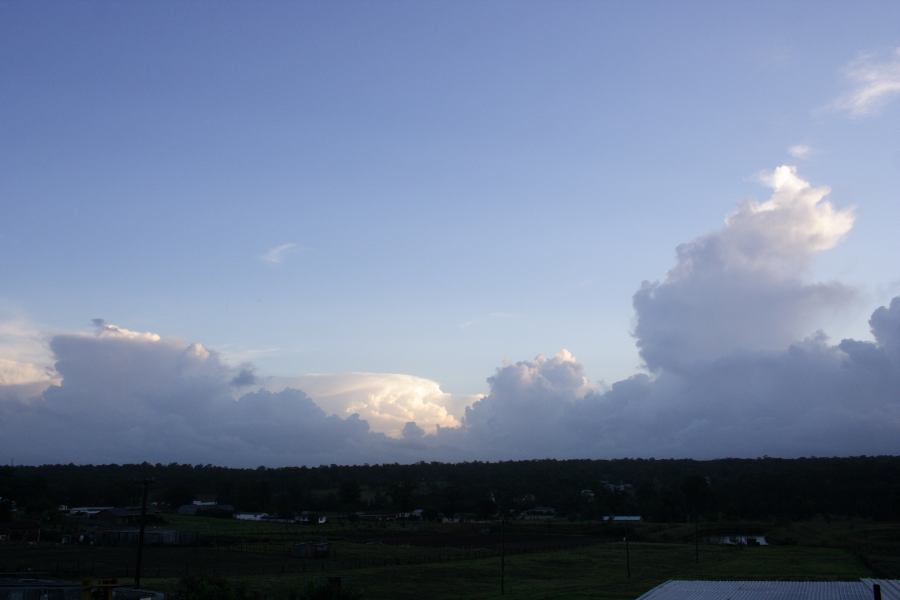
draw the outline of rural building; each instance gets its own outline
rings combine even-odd
[[[101,510],[93,514],[91,518],[105,525],[139,525],[142,517],[141,508],[129,507],[124,508],[114,507]],[[146,514],[146,523],[163,523],[159,509],[148,507]]]
[[[607,481],[602,481],[601,484],[604,490],[608,492],[623,493],[629,493],[633,492],[633,485],[626,483],[614,483]]]
[[[292,519],[289,519],[284,522],[291,522],[309,525],[332,523],[343,523],[359,519],[356,513],[351,514],[345,513],[331,513],[326,515],[310,511],[303,511]]]
[[[291,551],[292,556],[302,558],[327,558],[330,554],[330,544],[326,541],[308,541],[298,543],[293,545]]]
[[[236,520],[251,521],[261,521],[269,519],[270,515],[267,513],[265,513],[235,512],[233,516]]]
[[[704,538],[705,543],[720,545],[736,545],[759,546],[764,546],[769,545],[766,537],[762,535],[732,534],[722,535],[708,536]]]
[[[221,504],[214,502],[193,501],[193,503],[180,506],[176,511],[181,515],[194,516],[232,517],[235,511],[234,506],[226,504]]]
[[[165,600],[165,593],[117,585],[116,580],[104,580],[96,581],[86,580],[80,583],[65,581],[38,579],[14,579],[0,578],[0,600],[80,600],[85,597],[96,598],[102,597],[114,600]]]
[[[28,598],[55,600],[80,600],[82,589],[80,585],[73,583],[48,580],[26,579],[0,579],[0,600],[16,600]]]
[[[104,510],[111,510],[116,507],[110,506],[83,506],[70,508],[68,512],[69,516],[79,516],[83,517],[85,516],[90,517],[95,515]]]
[[[857,581],[723,581],[699,580],[670,580],[641,595],[637,600],[726,600],[737,598],[744,600],[873,600],[875,584],[880,586],[882,600],[900,600],[900,580],[885,580],[864,579]]]
[[[420,508],[409,512],[400,513],[399,516],[400,519],[420,521],[425,519],[425,510]]]
[[[0,543],[36,543],[40,541],[40,524],[36,521],[12,521],[8,522],[0,523]]]
[[[536,496],[532,493],[528,493],[515,499],[514,498],[514,503],[520,506],[532,506],[536,504],[537,500]]]
[[[520,519],[529,520],[544,520],[556,518],[556,510],[551,507],[536,507],[522,512],[519,516]]]
[[[147,545],[189,545],[198,542],[196,533],[180,532],[169,529],[146,529],[143,542]],[[101,545],[110,546],[137,546],[139,535],[139,529],[135,528],[126,529],[115,529],[100,531],[98,540]]]
[[[393,521],[398,519],[398,513],[394,512],[361,512],[357,514],[357,518],[361,521]]]

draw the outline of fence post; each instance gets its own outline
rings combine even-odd
[[[626,573],[629,580],[631,576],[630,561],[630,553],[628,536],[626,534],[625,538],[625,542],[626,564]]]

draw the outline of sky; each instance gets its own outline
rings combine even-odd
[[[562,457],[900,454],[900,235],[900,6],[892,2],[762,2],[747,6],[708,2],[310,2],[80,3],[7,1],[0,3],[0,419],[0,462],[180,461],[238,465]]]

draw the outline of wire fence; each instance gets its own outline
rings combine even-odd
[[[144,549],[143,577],[184,577],[194,575],[276,575],[329,573],[360,569],[377,569],[493,558],[500,556],[500,545],[495,543],[474,547],[431,547],[343,542],[330,543],[326,556],[316,557],[295,556],[295,545],[304,542],[238,541],[231,539],[200,539],[198,544],[191,546],[151,546]],[[67,546],[56,544],[37,544],[21,548],[15,553],[0,552],[0,572],[61,577],[107,577],[134,578],[135,547]],[[569,551],[601,543],[597,539],[573,539],[545,543],[539,542],[506,544],[505,555]]]

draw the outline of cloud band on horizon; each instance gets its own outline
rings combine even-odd
[[[0,424],[0,452],[14,450],[20,462],[94,462],[153,461],[208,462],[241,466],[439,460],[647,456],[785,456],[900,453],[900,297],[873,312],[870,322],[875,341],[844,340],[834,345],[817,328],[817,320],[847,304],[854,291],[836,282],[806,282],[805,275],[812,258],[843,240],[853,226],[853,210],[835,208],[826,198],[829,189],[804,182],[793,167],[780,166],[767,179],[773,191],[768,201],[741,205],[721,229],[678,247],[675,265],[661,282],[644,283],[634,296],[636,341],[649,369],[605,388],[590,384],[583,367],[569,351],[502,366],[488,380],[489,392],[467,408],[458,425],[437,409],[449,401],[436,383],[418,395],[401,391],[373,400],[370,391],[385,382],[356,381],[340,415],[328,415],[305,391],[289,387],[276,392],[260,389],[245,394],[235,382],[257,383],[251,366],[232,367],[210,349],[98,322],[95,333],[54,335],[49,343],[59,380],[37,394],[0,384]],[[418,422],[420,411],[431,411],[432,434]],[[429,380],[398,375],[409,378],[404,385],[418,385]],[[11,398],[20,392],[32,394],[27,402]],[[381,432],[359,415],[366,410]]]

